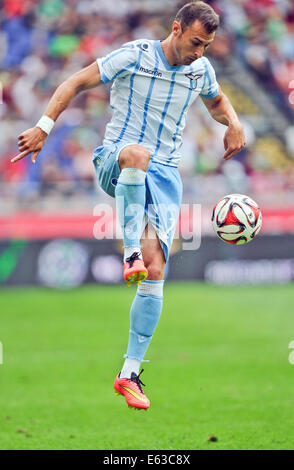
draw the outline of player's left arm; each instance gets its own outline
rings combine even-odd
[[[224,160],[228,160],[238,153],[245,145],[245,137],[243,128],[234,109],[227,96],[224,94],[219,85],[218,91],[218,95],[212,98],[204,98],[202,95],[201,98],[212,117],[217,121],[229,127],[224,134],[224,144],[225,152],[223,156]]]

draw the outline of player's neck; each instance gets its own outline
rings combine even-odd
[[[170,66],[178,66],[183,65],[176,59],[178,59],[172,41],[172,36],[168,36],[166,39],[161,42],[162,49],[165,56]]]

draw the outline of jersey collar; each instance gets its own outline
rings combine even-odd
[[[160,40],[156,40],[155,42],[155,46],[159,54],[164,65],[167,70],[174,71],[180,71],[184,69],[185,67],[184,65],[178,66],[173,66],[169,64],[164,54]]]

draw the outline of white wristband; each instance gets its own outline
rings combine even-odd
[[[48,135],[49,135],[54,125],[54,120],[45,115],[43,115],[36,125],[36,127],[38,127],[42,129]]]

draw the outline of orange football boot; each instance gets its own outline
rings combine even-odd
[[[140,259],[140,253],[136,252],[126,259],[123,268],[123,276],[129,287],[132,284],[136,284],[140,285],[140,283],[146,279],[148,275],[148,271],[144,265],[143,259]]]
[[[114,384],[114,390],[117,395],[122,395],[124,396],[129,408],[137,409],[138,410],[142,409],[147,410],[150,405],[150,401],[144,393],[142,389],[142,385],[145,386],[141,381],[139,377],[144,370],[143,368],[137,376],[133,371],[130,379],[126,378],[120,378],[120,373],[116,376]]]

